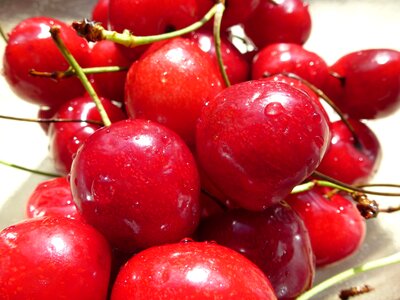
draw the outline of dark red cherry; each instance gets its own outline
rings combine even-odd
[[[132,65],[128,73],[126,84],[125,104],[129,116],[133,118],[140,118],[149,119],[160,123],[175,131],[192,147],[195,139],[195,126],[203,105],[223,89],[220,74],[211,58],[190,40],[182,38],[178,38],[154,44],[141,58]]]
[[[50,139],[49,142],[49,148],[54,164],[55,169],[60,173],[64,175],[69,174],[73,158],[79,148],[89,136],[102,126],[101,124],[102,120],[97,108],[90,96],[86,95],[69,101],[62,106],[53,117],[58,119],[71,120],[88,120],[100,122],[96,124],[84,122],[63,122],[51,123],[48,134]],[[111,103],[108,99],[102,98],[101,101],[107,114],[112,122],[126,119],[126,115],[122,109]]]
[[[110,274],[111,252],[105,238],[90,226],[82,222],[63,217],[41,217],[31,219],[11,226],[0,232],[0,294],[3,299],[34,299],[51,300],[55,299],[98,300],[106,300]]]
[[[177,241],[191,234],[197,226],[200,217],[199,194],[199,177],[193,156],[181,138],[171,130],[157,123],[145,120],[136,119],[117,122],[108,127],[99,129],[87,139],[78,152],[73,162],[71,170],[71,187],[74,199],[86,221],[95,227],[106,236],[113,246],[125,252],[132,252],[155,245]]]
[[[258,266],[268,277],[279,299],[294,299],[302,293],[311,287],[315,272],[315,261],[310,242],[309,236],[302,220],[287,204],[279,203],[261,212],[252,212],[242,209],[237,209],[214,215],[202,220],[196,236],[203,241],[215,241],[219,244],[230,248],[244,255]]]
[[[131,64],[130,60],[122,52],[120,47],[114,42],[104,40],[95,43],[91,51],[89,67],[116,66],[129,68]],[[107,72],[95,74],[91,76],[94,81],[94,86],[98,95],[113,100],[120,102],[124,102],[124,89],[126,78],[127,70],[116,72]]]
[[[52,119],[55,113],[57,112],[58,108],[59,107],[55,107],[51,108],[46,106],[40,106],[37,114],[38,119],[48,119],[46,120]],[[40,122],[39,124],[45,133],[48,134],[48,130],[50,125],[50,122]]]
[[[332,190],[324,188],[319,190],[314,189],[309,191],[291,195],[287,199],[288,204],[301,216],[309,233],[312,246],[316,259],[316,263],[318,267],[337,262],[346,258],[353,254],[358,250],[364,239],[366,232],[366,226],[365,221],[354,204],[354,203],[340,194],[335,194],[328,199],[324,195]]]
[[[231,42],[230,42],[226,33],[221,33],[221,48],[222,60],[227,74],[231,84],[242,82],[248,80],[250,76],[250,66],[247,60]],[[218,68],[218,63],[216,55],[215,48],[213,33],[210,31],[204,30],[200,30],[195,32],[192,32],[189,38],[195,41],[198,46],[205,52],[208,53]]]
[[[133,299],[137,300],[142,299],[191,299],[257,299],[274,300],[276,297],[269,281],[259,268],[243,256],[228,248],[213,243],[197,242],[187,240],[179,243],[153,247],[143,251],[134,256],[123,266],[115,282],[112,293],[111,300]]]
[[[337,81],[341,86],[341,90],[331,97],[332,99],[345,114],[354,119],[373,119],[387,116],[395,112],[400,106],[400,52],[395,50],[387,49],[366,49],[350,53],[342,57],[330,67],[331,71],[338,77]]]
[[[101,24],[104,28],[108,28],[108,18],[109,20],[108,14],[109,4],[109,0],[97,0],[92,10],[92,19],[93,21],[101,23]]]
[[[246,33],[252,40],[259,49],[264,47],[269,44],[282,42],[289,43],[304,44],[307,40],[310,34],[312,25],[311,18],[308,6],[308,3],[302,0],[290,0],[272,1],[266,0],[260,2],[255,11],[244,23],[244,29]]]
[[[353,136],[347,126],[341,120],[331,123],[331,142],[317,170],[324,174],[346,183],[351,184],[363,184],[367,183],[373,178],[379,167],[382,155],[380,143],[377,137],[367,125],[357,120],[349,120],[355,131],[359,144],[356,144]]]
[[[11,32],[9,36],[9,40],[6,46],[3,61],[4,75],[12,90],[20,97],[25,100],[33,103],[50,107],[58,107],[67,101],[84,93],[84,89],[78,78],[73,77],[60,80],[54,80],[47,78],[39,77],[35,77],[29,74],[30,70],[49,72],[66,70],[69,66],[56,46],[51,37],[49,31],[51,27],[56,25],[60,27],[61,37],[69,50],[81,66],[87,66],[89,54],[89,48],[87,43],[83,38],[79,37],[71,27],[60,21],[52,18],[44,17],[32,17],[24,20],[17,25]]]
[[[329,129],[325,114],[315,102],[305,93],[283,82],[277,82],[272,79],[260,79],[237,84],[225,89],[221,92],[204,107],[197,126],[197,155],[201,167],[209,178],[221,192],[234,201],[240,206],[252,210],[261,210],[280,201],[298,184],[308,177],[318,166],[329,142]]]
[[[52,179],[46,180],[38,184],[29,197],[26,207],[26,214],[28,218],[32,218],[46,216],[61,216],[73,219],[83,220],[79,212],[78,211],[72,196],[70,184],[66,177],[59,177]]]
[[[306,50],[303,46],[292,43],[275,43],[267,46],[260,50],[254,58],[252,66],[252,78],[256,79],[281,73],[293,73],[311,83],[317,87],[322,88],[328,74],[328,67],[325,61],[320,56],[313,52]]]

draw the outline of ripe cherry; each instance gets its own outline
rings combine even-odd
[[[276,297],[269,281],[260,269],[242,255],[228,248],[213,243],[186,241],[150,248],[139,253],[129,260],[122,268],[115,282],[112,293],[111,300],[133,299],[188,299],[235,299],[261,299],[272,300]]]
[[[320,163],[329,141],[329,129],[325,114],[315,102],[305,93],[283,82],[278,82],[271,79],[263,79],[244,82],[229,87],[221,92],[204,107],[200,116],[197,128],[197,152],[199,163],[206,174],[221,192],[234,201],[240,206],[252,210],[262,210],[269,206],[282,200],[292,189],[296,185],[300,183],[310,175]]]
[[[172,131],[157,123],[145,120],[136,119],[119,121],[99,130],[89,136],[78,152],[72,164],[70,181],[74,199],[85,220],[105,235],[112,245],[122,251],[131,253],[155,245],[177,241],[190,234],[196,229],[200,216],[199,193],[199,177],[193,156],[183,141]]]
[[[0,294],[3,299],[68,299],[85,300],[90,299],[106,300],[108,284],[110,275],[111,253],[109,246],[104,237],[90,226],[82,222],[63,217],[38,217],[11,226],[0,232]]]
[[[230,248],[244,255],[258,266],[268,277],[279,299],[294,299],[302,293],[311,287],[315,272],[315,260],[307,230],[301,218],[286,204],[280,203],[270,207],[264,211],[258,212],[252,212],[242,209],[236,209],[223,213],[216,214],[202,220],[196,235],[201,241],[215,241],[219,244]]]
[[[316,263],[318,267],[334,263],[344,259],[355,253],[359,248],[363,241],[366,233],[366,225],[364,220],[354,203],[340,194],[336,193],[328,199],[324,195],[331,191],[328,187],[321,189],[315,189],[289,196],[286,201],[302,218],[309,233],[313,251],[316,257]]]
[[[52,107],[58,107],[67,101],[84,93],[84,89],[78,78],[71,77],[60,80],[54,80],[30,75],[29,71],[33,69],[37,71],[50,72],[66,70],[69,66],[66,60],[65,60],[53,41],[49,32],[50,28],[55,25],[61,28],[61,37],[69,50],[81,66],[87,66],[89,54],[89,48],[87,42],[76,34],[72,28],[64,23],[55,19],[46,17],[32,17],[24,20],[17,25],[10,33],[8,43],[6,47],[3,61],[4,75],[13,91],[24,100],[37,104]]]
[[[97,0],[97,1],[92,10],[92,20],[96,22],[100,22],[104,28],[108,28],[108,16],[109,0]]]
[[[348,127],[340,120],[331,123],[331,142],[317,170],[322,173],[343,182],[350,184],[363,184],[367,183],[373,178],[379,167],[381,159],[381,147],[377,137],[367,125],[353,118],[350,123],[354,129],[359,144],[357,144]]]

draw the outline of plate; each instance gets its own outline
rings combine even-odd
[[[349,52],[369,48],[388,48],[400,50],[400,1],[396,0],[375,1],[369,0],[317,0],[309,2],[313,25],[311,36],[305,45],[306,49],[316,52],[330,64],[334,62],[341,56]],[[38,124],[0,119],[0,160],[31,168],[52,171],[52,164],[48,154],[48,139]],[[358,253],[342,262],[319,270],[316,277],[316,283],[350,267],[400,251],[400,212],[391,214],[381,214],[378,219],[368,221],[368,232],[366,240]],[[66,21],[74,20],[89,16],[95,1],[32,0],[26,1],[0,0],[0,24],[7,33],[19,21],[32,15],[46,15]],[[0,165],[0,229],[23,219],[25,214],[25,202],[37,184],[47,178]],[[383,157],[381,166],[373,181],[379,183],[393,183],[400,184],[399,172],[400,168],[400,145],[398,141],[398,132],[400,124],[400,112],[385,118],[367,122],[382,143]],[[318,295],[315,299],[338,299],[338,292],[343,288],[367,284],[373,287],[375,291],[355,298],[362,300],[366,299],[385,300],[400,299],[400,286],[395,279],[400,277],[400,264],[359,275],[345,283],[337,285]],[[37,107],[18,99],[8,88],[4,78],[0,75],[0,114],[32,118],[36,117]],[[375,198],[383,205],[400,205],[400,198]],[[0,56],[4,53],[5,42],[0,39]]]

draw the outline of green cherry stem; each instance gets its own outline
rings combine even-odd
[[[81,123],[83,122],[95,125],[103,126],[104,124],[101,122],[93,120],[72,119],[59,119],[55,118],[53,119],[35,118],[15,117],[14,116],[0,115],[0,118],[3,119],[19,121],[31,122],[40,123],[67,123],[72,122]]]
[[[0,34],[3,39],[7,44],[8,42],[8,38],[1,25],[0,27]]]
[[[42,171],[25,167],[18,165],[10,163],[0,160],[0,164],[17,169],[29,172],[35,174],[50,177],[60,177],[60,175],[44,171]]]
[[[387,266],[400,263],[400,252],[395,253],[389,256],[372,261],[366,263],[346,270],[322,282],[296,298],[296,300],[306,300],[310,299],[319,293],[332,286],[350,278],[358,274]]]
[[[100,115],[103,122],[105,126],[110,126],[111,122],[100,100],[93,87],[90,83],[86,75],[83,71],[79,64],[73,56],[69,51],[62,40],[60,36],[60,29],[57,25],[50,28],[50,33],[54,42],[64,57],[68,62],[70,66],[74,69],[77,76],[88,93],[95,103]]]
[[[136,36],[130,33],[129,30],[125,30],[121,33],[114,31],[107,30],[98,23],[86,20],[73,22],[72,26],[77,32],[80,35],[89,41],[94,42],[102,40],[109,40],[127,47],[131,48],[156,42],[184,35],[200,28],[212,18],[218,10],[221,10],[222,3],[216,3],[203,17],[202,19],[184,28],[174,31],[158,35],[140,36]]]
[[[217,60],[218,62],[219,69],[226,86],[228,87],[231,85],[224,65],[221,50],[221,36],[220,36],[222,17],[223,19],[223,14],[225,9],[224,0],[222,0],[221,5],[216,8],[218,8],[214,16],[214,23],[213,30],[214,42]]]

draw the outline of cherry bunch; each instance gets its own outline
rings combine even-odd
[[[27,220],[4,229],[0,234],[0,295],[10,299],[137,299],[161,298],[295,299],[311,288],[317,268],[343,260],[353,254],[362,243],[366,233],[365,217],[375,216],[381,209],[365,195],[374,192],[365,187],[377,172],[381,156],[379,139],[362,120],[387,117],[400,107],[400,52],[393,49],[364,49],[344,56],[330,67],[319,55],[303,48],[311,30],[311,19],[307,4],[300,0],[262,1],[161,0],[156,1],[100,0],[93,9],[92,20],[77,21],[70,25],[49,17],[33,17],[23,20],[9,33],[3,61],[4,75],[12,90],[22,99],[38,105],[38,120],[49,137],[49,148],[58,176],[40,183],[27,202]],[[341,117],[335,121],[320,99],[326,101]],[[239,24],[246,35],[238,37],[232,29]],[[247,50],[238,51],[238,39]]]

